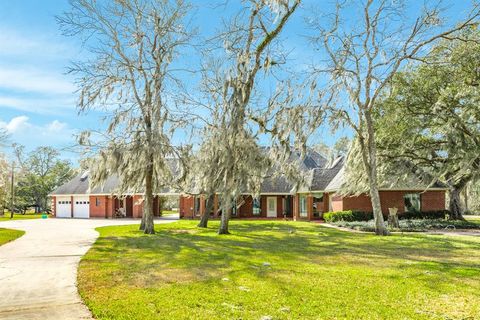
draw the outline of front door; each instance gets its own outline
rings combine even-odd
[[[277,198],[275,197],[267,197],[267,217],[277,217]]]

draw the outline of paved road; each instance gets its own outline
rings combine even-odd
[[[35,219],[33,220],[21,220],[0,222],[0,227],[23,230],[27,233],[15,241],[0,246],[0,319],[91,319],[91,314],[83,304],[78,294],[76,283],[77,269],[81,256],[85,254],[98,236],[95,228],[101,226],[138,223],[138,220],[52,219]],[[155,223],[167,223],[175,220],[162,220]]]

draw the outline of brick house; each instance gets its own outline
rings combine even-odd
[[[291,191],[293,187],[285,178],[266,179],[262,184],[260,195],[256,200],[249,194],[244,195],[232,205],[231,217],[242,218],[290,218],[294,220],[311,220],[322,219],[323,213],[331,211],[354,210],[372,212],[370,198],[366,193],[358,196],[340,196],[338,192],[345,180],[344,158],[340,157],[331,164],[317,152],[310,149],[306,157],[302,162],[298,157],[300,164],[300,169],[305,171],[310,178],[307,184],[295,192]],[[431,186],[426,192],[427,185],[414,181],[397,188],[388,188],[380,189],[380,195],[383,213],[388,215],[388,208],[396,207],[400,213],[410,210],[427,211],[445,210],[446,206],[445,197],[446,188],[438,184]],[[206,200],[204,195],[180,195],[180,218],[199,218],[206,209]],[[209,213],[213,217],[217,217],[219,213],[218,197],[215,195],[213,210]]]
[[[136,193],[127,193],[120,197],[113,194],[118,182],[116,177],[109,177],[103,186],[89,190],[88,176],[88,172],[77,175],[65,184],[60,187],[50,194],[52,201],[52,212],[56,217],[63,218],[112,218],[115,212],[120,209],[124,210],[126,217],[131,218],[141,218],[143,211],[143,198],[142,194]],[[154,215],[159,215],[158,199],[158,195],[154,199]]]
[[[259,197],[255,198],[246,193],[232,205],[231,210],[232,218],[282,218],[286,217],[295,220],[313,220],[322,218],[323,213],[330,211],[355,210],[372,212],[372,208],[369,196],[365,194],[354,196],[342,196],[337,193],[345,181],[344,158],[340,157],[330,164],[326,159],[313,150],[309,150],[305,158],[301,159],[298,153],[292,154],[292,161],[297,161],[299,167],[309,178],[307,183],[295,192],[292,184],[284,177],[267,178],[262,183]],[[52,211],[58,217],[89,218],[111,218],[117,210],[123,209],[127,217],[141,218],[143,210],[143,197],[141,193],[128,193],[120,198],[114,195],[114,191],[119,181],[114,177],[110,177],[101,188],[96,188],[89,191],[88,178],[88,172],[77,176],[67,183],[51,193],[52,201]],[[425,191],[427,186],[417,181],[410,182],[396,188],[380,188],[380,195],[383,213],[388,214],[388,208],[396,207],[400,213],[410,210],[429,211],[445,210],[445,188],[437,184],[430,187]],[[206,195],[181,193],[167,189],[163,193],[158,194],[154,201],[154,213],[158,215],[158,196],[169,195],[175,195],[179,197],[179,213],[181,218],[198,219],[206,210]],[[218,217],[220,213],[219,197],[215,196],[213,210],[209,213],[213,217]]]

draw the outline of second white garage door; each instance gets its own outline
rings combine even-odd
[[[74,197],[73,200],[73,217],[76,218],[89,218],[89,198],[88,196],[86,197]]]

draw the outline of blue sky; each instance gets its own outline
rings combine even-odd
[[[72,77],[65,74],[66,69],[70,62],[85,54],[75,39],[62,36],[54,18],[69,8],[68,0],[24,0],[14,1],[0,1],[0,127],[6,128],[11,136],[11,140],[26,146],[29,151],[38,146],[52,146],[62,151],[62,156],[74,161],[79,156],[67,150],[75,144],[74,133],[87,128],[97,129],[101,126],[99,113],[91,112],[87,115],[78,115],[75,106],[75,87]],[[305,33],[303,21],[309,13],[309,6],[316,1],[312,0],[306,2],[304,9],[296,15],[283,35],[284,45],[292,49],[290,58],[302,61],[308,60],[311,53],[307,47],[307,43],[303,37]],[[199,7],[193,23],[198,27],[202,35],[213,34],[218,26],[215,21],[220,21],[223,13],[204,5],[207,1],[193,1]],[[454,1],[448,10],[450,15],[455,18],[469,5],[471,1]],[[334,136],[327,133],[325,128],[324,140],[331,145],[336,136],[346,134],[342,131]],[[318,0],[322,5],[331,3],[331,1]],[[356,18],[352,12],[352,19]]]

